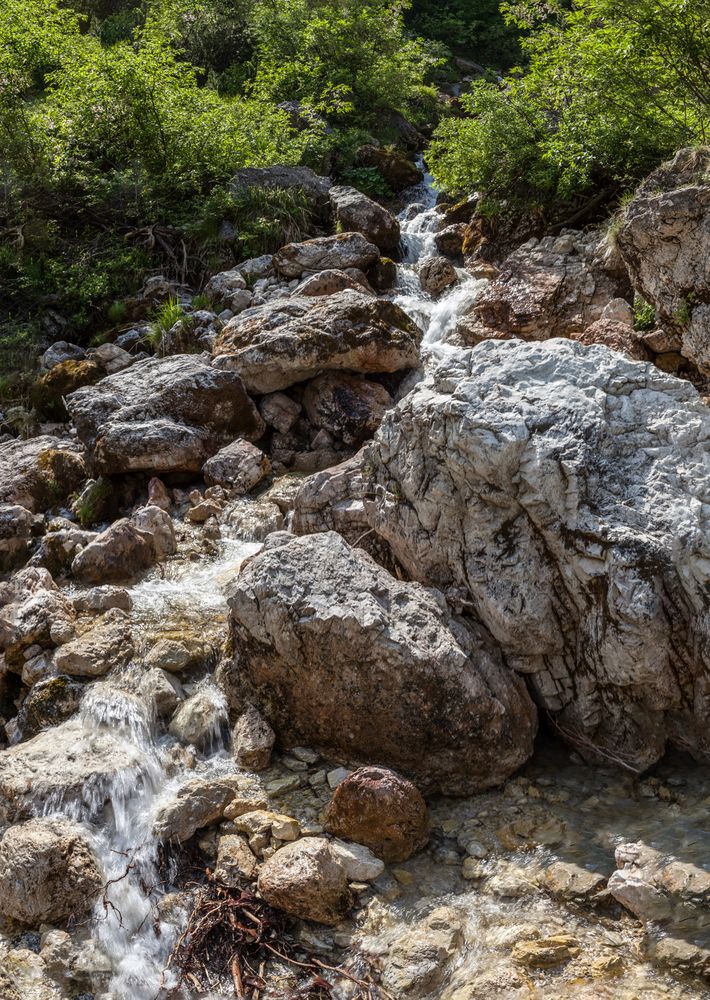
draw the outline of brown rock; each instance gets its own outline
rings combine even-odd
[[[456,269],[446,257],[434,257],[424,261],[419,267],[418,272],[421,285],[424,291],[437,298],[448,288],[455,284],[457,280]]]
[[[386,862],[402,862],[423,848],[428,839],[426,802],[413,784],[389,769],[378,767],[364,767],[353,772],[338,785],[325,813],[325,826],[328,831],[341,838],[365,845]]]
[[[309,296],[315,296],[330,295],[346,289],[362,290],[368,283],[363,273],[363,280],[359,281],[350,274],[343,270],[328,269],[308,277],[294,290],[294,295]]]
[[[252,771],[260,771],[269,767],[272,751],[276,738],[273,730],[253,705],[249,705],[237,721],[233,735],[233,755],[239,766]]]
[[[552,968],[562,964],[579,954],[580,950],[577,939],[567,935],[557,935],[538,940],[518,942],[513,949],[513,959],[518,962],[529,967],[540,969]]]
[[[308,384],[304,396],[304,407],[309,420],[313,427],[326,430],[329,434],[351,446],[358,446],[373,435],[379,426],[386,411],[393,403],[391,396],[383,386],[346,373],[328,373],[314,379]]]
[[[633,360],[646,361],[650,359],[650,355],[631,326],[619,321],[601,318],[586,328],[583,332],[573,334],[571,338],[588,346],[599,344],[625,355]]]
[[[462,223],[452,225],[448,225],[435,235],[435,244],[440,253],[447,257],[457,258],[461,255],[466,232],[466,225]]]
[[[338,924],[352,904],[352,897],[348,885],[345,869],[337,859],[326,839],[311,837],[287,844],[275,853],[262,867],[258,881],[258,888],[265,901],[294,917],[330,925]]]

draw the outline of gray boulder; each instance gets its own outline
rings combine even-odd
[[[391,213],[366,195],[352,187],[337,186],[330,189],[330,198],[336,220],[344,231],[360,233],[383,252],[396,253],[400,242],[400,225]]]
[[[342,270],[352,268],[366,271],[370,265],[376,262],[380,255],[378,247],[358,232],[345,232],[334,236],[321,237],[298,243],[289,244],[279,250],[273,257],[274,268],[287,279],[299,278],[306,273],[310,275],[330,269]]]
[[[38,437],[0,442],[0,504],[21,505],[34,514],[64,502],[79,487],[86,476],[86,470],[80,447],[76,441],[63,439],[50,435],[43,435]]]
[[[332,183],[329,178],[318,175],[310,168],[303,166],[276,166],[261,168],[243,168],[234,175],[231,182],[231,192],[238,197],[251,189],[261,187],[284,190],[301,190],[311,206],[321,212],[326,211],[328,204],[328,196]]]

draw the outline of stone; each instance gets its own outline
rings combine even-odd
[[[71,565],[71,573],[83,583],[99,584],[111,581],[130,580],[144,570],[172,555],[176,550],[176,541],[171,519],[165,511],[155,505],[140,509],[129,518],[121,518],[88,543],[74,558]]]
[[[4,652],[9,667],[16,669],[21,668],[26,654],[33,646],[35,655],[57,644],[51,633],[56,635],[59,629],[68,633],[74,626],[74,611],[66,596],[59,591],[47,569],[32,567],[20,570],[5,584],[0,584],[0,652]]]
[[[145,661],[146,666],[152,668],[156,667],[171,673],[180,673],[198,665],[203,665],[211,660],[214,655],[214,647],[205,640],[188,635],[183,635],[178,638],[171,635],[164,635],[153,642],[146,656]]]
[[[210,351],[222,324],[215,313],[207,309],[191,311],[183,316],[168,330],[163,333],[158,344],[156,354],[162,358],[172,355],[197,354],[201,351]],[[252,301],[252,294],[247,291],[234,292],[231,301],[230,312],[236,313],[249,306]]]
[[[49,728],[58,725],[73,716],[79,707],[84,686],[65,675],[59,675],[46,678],[35,683],[25,698],[18,714],[18,728],[23,739],[28,739]]]
[[[422,290],[435,298],[440,297],[446,290],[455,285],[458,279],[456,269],[446,257],[433,257],[425,260],[418,266],[418,274]]]
[[[157,477],[153,477],[149,480],[148,487],[148,504],[154,506],[161,508],[164,512],[169,512],[172,506],[172,502],[170,494],[164,483]]]
[[[509,666],[525,674],[539,704],[553,715],[581,755],[595,760],[594,747],[642,772],[661,758],[669,741],[707,761],[710,756],[705,706],[709,662],[704,651],[705,548],[710,532],[705,500],[710,413],[691,385],[605,349],[558,340],[543,344],[488,341],[469,352],[453,350],[386,418],[365,455],[368,521],[391,548],[406,574],[441,590],[488,628]]]
[[[400,242],[400,225],[392,214],[376,202],[355,188],[346,186],[333,186],[330,191],[330,199],[336,221],[344,231],[360,233],[371,243],[378,247],[381,251],[397,253]],[[351,264],[356,267],[361,265]]]
[[[296,535],[311,534],[332,530],[338,533],[353,546],[359,543],[376,558],[378,554],[371,546],[374,539],[365,511],[362,468],[362,451],[350,459],[302,480],[294,501],[294,509],[291,527]]]
[[[97,472],[110,475],[136,471],[148,471],[153,473],[199,472],[207,458],[229,441],[240,435],[257,438],[263,433],[263,422],[236,373],[213,368],[201,355],[174,355],[169,357],[148,359],[71,394],[66,401],[67,408]]]
[[[104,374],[110,375],[122,370],[134,363],[136,359],[131,353],[114,343],[106,342],[88,350],[87,359],[96,364],[102,369]]]
[[[259,787],[254,780],[244,775],[229,774],[222,776],[209,776],[192,778],[179,787],[172,798],[165,803],[156,811],[152,833],[160,839],[184,843],[192,837],[196,831],[213,824],[222,818],[229,803],[238,795],[251,795],[258,791]]]
[[[368,847],[380,858],[388,863],[405,861],[424,847],[428,839],[426,803],[415,786],[394,772],[383,767],[365,767],[354,771],[338,785],[326,810],[324,820],[325,829],[336,836]]]
[[[555,862],[545,869],[543,885],[553,897],[568,901],[590,901],[604,886],[607,880],[604,876],[590,871],[575,863]]]
[[[253,294],[248,290],[246,280],[241,270],[237,267],[230,270],[213,275],[205,286],[204,292],[216,305],[229,309],[236,315],[252,304]]]
[[[139,688],[140,695],[154,706],[156,714],[159,718],[168,718],[173,715],[185,697],[181,683],[174,675],[156,667],[149,669],[142,675]]]
[[[437,907],[428,917],[414,924],[392,947],[382,975],[383,986],[399,998],[423,998],[441,995],[438,991],[446,979],[463,943],[463,926],[461,918],[452,907]]]
[[[322,213],[328,208],[328,196],[332,183],[328,177],[318,175],[310,168],[303,166],[277,166],[254,168],[241,168],[232,178],[230,189],[236,197],[254,188],[265,188],[285,190],[293,189],[303,192],[311,206]]]
[[[78,637],[64,644],[55,652],[54,663],[58,672],[77,677],[97,677],[106,674],[109,670],[126,666],[132,660],[134,649],[130,621],[127,615],[115,607],[107,612]]]
[[[387,300],[374,298],[360,291],[347,290],[325,297],[296,297],[270,302],[230,321],[219,336],[214,348],[215,364],[238,373],[249,392],[264,394],[282,390],[323,372],[343,369],[364,374],[406,371],[418,366],[421,331],[399,306]]]
[[[302,411],[301,405],[283,393],[276,392],[263,397],[259,404],[260,413],[266,424],[283,434],[287,434],[295,425]]]
[[[589,346],[594,345],[602,345],[620,353],[633,360],[644,361],[651,360],[643,341],[629,325],[615,320],[601,318],[589,326],[582,332],[573,334],[572,339]]]
[[[23,506],[16,504],[0,504],[0,572],[7,572],[22,564],[27,559],[32,541],[35,516]]]
[[[577,939],[569,935],[557,935],[537,940],[518,942],[513,949],[513,960],[530,968],[541,969],[553,968],[569,961],[574,957],[579,954],[580,950]]]
[[[268,904],[282,910],[290,916],[332,926],[340,922],[352,904],[352,898],[348,885],[345,869],[337,859],[328,841],[323,838],[311,837],[285,845],[263,864],[258,879],[259,892]]]
[[[71,918],[77,920],[87,915],[103,885],[103,876],[82,828],[64,819],[32,819],[8,829],[0,842],[0,912],[5,916],[31,926],[47,923],[65,923]]]
[[[222,727],[226,720],[226,706],[221,692],[212,685],[204,685],[182,703],[169,723],[168,732],[182,743],[200,748],[208,748],[218,740]]]
[[[61,439],[50,434],[27,439],[14,439],[0,442],[0,504],[20,505],[35,514],[62,503],[78,488],[86,477],[86,468],[83,458],[75,441]]]
[[[67,420],[67,412],[63,400],[66,395],[83,386],[93,384],[106,375],[105,368],[94,360],[84,359],[80,360],[66,360],[57,364],[40,376],[30,389],[30,400],[34,409],[41,419],[62,422]]]
[[[359,148],[356,154],[356,161],[360,166],[373,168],[377,169],[391,189],[397,193],[419,184],[424,180],[424,175],[414,162],[401,152],[399,148],[381,147],[372,144],[365,144]],[[415,150],[420,148],[419,144],[421,137],[414,139],[413,146]]]
[[[207,461],[202,469],[207,485],[219,485],[240,495],[248,494],[260,483],[271,474],[271,464],[268,457],[258,448],[246,440],[237,440],[224,447]]]
[[[385,870],[384,862],[375,856],[373,852],[365,845],[338,840],[333,840],[331,844],[331,848],[344,868],[349,882],[370,882],[378,878]]]
[[[347,289],[362,291],[364,287],[363,282],[367,285],[367,280],[363,273],[362,280],[359,281],[345,270],[328,269],[306,277],[291,294],[304,297],[330,295]]]
[[[617,236],[617,244],[637,293],[654,306],[659,325],[682,338],[682,353],[707,374],[710,370],[710,328],[708,310],[710,299],[710,279],[707,268],[707,255],[710,244],[710,151],[706,148],[687,148],[679,151],[672,160],[662,165],[648,176],[624,210],[622,224]]]
[[[84,349],[77,345],[63,341],[57,341],[50,346],[40,357],[40,365],[42,369],[47,370],[51,369],[56,366],[69,360],[78,361],[85,357],[85,353]]]
[[[346,373],[330,372],[313,379],[306,388],[303,399],[303,406],[309,421],[314,428],[326,430],[330,435],[341,440],[345,445],[357,447],[372,436],[379,426],[385,413],[393,404],[392,398],[384,386]]]
[[[238,835],[227,835],[219,837],[217,859],[214,874],[216,881],[231,888],[238,888],[246,882],[252,882],[257,870],[257,861],[244,838]]]
[[[301,831],[299,822],[294,818],[284,814],[275,813],[265,809],[258,809],[247,812],[243,812],[232,819],[235,829],[248,835],[251,845],[254,838],[262,839],[265,834],[268,839],[272,837],[282,841],[289,842],[296,841],[300,835]]]
[[[445,227],[436,234],[434,239],[436,247],[440,254],[452,258],[456,258],[461,256],[464,242],[466,236],[467,224],[463,223],[457,223]]]
[[[355,268],[366,272],[370,264],[374,263],[380,256],[377,246],[357,232],[346,232],[338,235],[313,239],[304,242],[288,244],[274,255],[273,262],[275,269],[286,278],[300,278],[305,274],[311,275],[325,270]]]
[[[327,756],[363,761],[377,760],[414,777],[423,788],[461,794],[499,784],[531,755],[537,715],[523,683],[504,667],[494,646],[477,626],[454,617],[439,593],[394,579],[361,550],[351,548],[334,532],[295,538],[270,536],[280,544],[262,551],[243,566],[229,593],[235,660],[224,663],[222,682],[231,705],[252,702],[278,734],[282,747],[307,744]]]
[[[97,537],[97,533],[83,530],[73,525],[69,527],[46,532],[42,538],[31,559],[31,565],[45,567],[55,577],[61,577],[67,575],[74,559],[84,547]]]
[[[257,772],[268,768],[271,761],[271,756],[276,737],[273,730],[253,705],[248,705],[243,713],[238,719],[233,732],[232,742],[234,759],[239,766],[245,769]]]

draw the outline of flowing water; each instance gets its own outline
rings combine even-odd
[[[608,876],[614,868],[614,849],[620,842],[640,840],[702,873],[710,867],[706,853],[710,781],[707,772],[680,758],[662,765],[658,777],[644,783],[618,772],[588,768],[571,759],[567,750],[553,745],[501,790],[465,800],[432,802],[432,847],[403,865],[392,868],[361,896],[360,914],[336,934],[323,928],[315,937],[340,960],[348,953],[362,953],[381,966],[434,909],[458,934],[455,955],[435,958],[430,987],[415,994],[433,1000],[484,1000],[502,998],[698,998],[710,996],[695,980],[683,981],[656,970],[644,957],[643,929],[629,915],[564,906],[545,891],[545,872],[557,860]],[[136,664],[87,689],[81,708],[80,722],[89,735],[107,729],[130,746],[139,766],[115,778],[106,794],[86,795],[79,804],[47,803],[45,813],[63,814],[85,823],[105,875],[106,889],[93,914],[91,940],[98,979],[97,1000],[151,1000],[192,995],[177,986],[165,964],[186,917],[179,900],[170,905],[176,871],[166,864],[153,831],[156,813],[191,777],[223,775],[234,767],[221,739],[225,702],[208,675],[196,684],[213,702],[215,724],[208,752],[186,751],[158,723],[150,707],[136,693],[143,666],[139,655]],[[226,532],[212,556],[178,559],[154,570],[131,590],[135,647],[145,650],[156,632],[175,630],[191,635],[224,638],[227,587],[260,544]],[[405,255],[392,296],[425,329],[424,348],[435,359],[484,284],[460,270],[458,284],[436,301],[421,291],[416,265],[436,253],[434,236],[441,222],[430,177],[411,196],[401,219]],[[268,790],[289,777],[287,792],[274,792],[270,808],[295,815],[310,832],[319,832],[319,816],[331,793],[323,776],[331,765],[320,760],[295,777],[288,763],[277,760],[264,778]],[[510,960],[513,944],[554,934],[573,935],[579,947],[573,959],[558,970],[522,970]],[[701,939],[701,918],[686,928],[688,938]],[[610,957],[620,961],[611,974],[599,970]],[[393,987],[389,992],[399,1000],[410,992]],[[342,985],[337,997],[352,995]]]

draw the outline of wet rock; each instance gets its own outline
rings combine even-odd
[[[604,876],[590,871],[574,863],[555,862],[546,869],[544,879],[544,886],[553,897],[568,901],[590,901],[604,886],[607,880]]]
[[[345,270],[328,269],[307,277],[294,290],[293,295],[302,297],[331,295],[347,289],[363,291],[363,280],[367,285],[367,280],[363,274],[360,282]]]
[[[480,630],[453,617],[440,594],[395,580],[362,551],[350,548],[342,538],[330,532],[293,539],[261,552],[243,567],[229,597],[236,662],[225,665],[223,681],[228,697],[239,704],[245,699],[258,706],[285,746],[305,744],[348,760],[380,760],[416,777],[423,787],[445,789],[455,794],[498,784],[529,757],[536,725],[535,711],[522,683],[504,668],[495,650]]]
[[[85,531],[73,525],[67,528],[54,531],[48,531],[42,538],[31,560],[32,565],[45,567],[55,577],[61,577],[68,573],[75,557],[92,541],[97,537],[97,532]]]
[[[159,718],[168,718],[176,711],[179,705],[184,699],[184,692],[179,680],[173,675],[164,670],[154,667],[146,671],[141,678],[139,690],[141,697],[154,706],[156,714]]]
[[[238,835],[227,835],[219,837],[217,858],[214,876],[218,882],[229,887],[236,888],[246,882],[252,882],[257,870],[257,861],[244,838]]]
[[[146,667],[157,668],[173,673],[180,673],[198,665],[208,663],[214,656],[214,647],[205,640],[187,635],[163,635],[153,642],[145,658]]]
[[[274,301],[229,321],[215,344],[215,364],[239,373],[248,391],[261,394],[281,390],[326,371],[343,369],[364,373],[376,373],[403,371],[417,366],[421,331],[395,303],[373,298],[359,291],[347,290],[330,296],[313,298],[303,297]]]
[[[379,767],[365,767],[355,771],[339,783],[325,813],[324,824],[326,829],[336,836],[367,846],[379,857],[388,862],[400,862],[406,860],[424,847],[428,839],[426,803],[415,786],[391,770]]]
[[[418,273],[422,289],[436,299],[457,282],[458,278],[456,270],[449,260],[444,257],[434,257],[426,260],[418,266]]]
[[[23,739],[28,739],[42,731],[65,721],[75,714],[78,709],[83,691],[83,685],[63,674],[38,681],[27,694],[18,715],[18,728]]]
[[[50,435],[43,435],[38,437],[0,442],[0,504],[20,505],[35,514],[65,501],[69,495],[77,489],[86,476],[86,467],[76,442],[64,440]]]
[[[0,504],[0,572],[6,572],[13,569],[25,561],[29,553],[31,543],[35,516],[26,508],[16,504]]]
[[[349,268],[356,268],[366,272],[368,267],[379,258],[378,248],[361,234],[356,232],[349,232],[334,236],[317,238],[305,242],[288,244],[275,254],[273,260],[275,269],[288,279],[300,278],[305,274],[309,275],[331,269],[343,270]]]
[[[80,612],[101,612],[116,608],[127,612],[131,610],[132,604],[129,592],[123,588],[112,586],[97,586],[77,595],[72,601],[74,608]]]
[[[604,242],[576,233],[562,238],[546,237],[541,240],[531,240],[512,253],[501,265],[500,274],[483,289],[468,314],[459,324],[458,333],[465,344],[474,345],[485,339],[503,334],[530,341],[572,336],[582,332],[601,317],[604,308],[611,299],[631,297],[626,273],[620,274],[616,260]]]
[[[633,360],[646,361],[650,359],[650,354],[646,349],[643,342],[637,335],[632,326],[616,320],[601,318],[586,328],[582,333],[574,334],[572,339],[589,346],[597,344],[618,352]]]
[[[428,917],[414,925],[401,940],[397,941],[391,951],[383,973],[383,986],[397,997],[423,998],[435,995],[434,991],[444,983],[463,942],[462,920],[454,909],[449,907],[438,907]]]
[[[322,838],[311,837],[286,845],[279,850],[262,866],[258,880],[259,891],[267,903],[294,917],[329,925],[338,924],[353,903],[344,868],[337,859],[328,841]]]
[[[207,458],[224,444],[238,436],[259,437],[263,431],[263,422],[235,372],[217,370],[198,355],[175,355],[170,357],[143,361],[96,384],[76,391],[67,398],[66,404],[79,436],[91,454],[93,463],[99,473],[112,474],[133,471],[172,472],[199,472]]]
[[[375,880],[384,872],[385,864],[365,845],[338,840],[333,840],[331,844],[331,848],[345,869],[348,882],[367,882]]]
[[[377,169],[391,189],[397,193],[421,183],[424,176],[422,172],[411,159],[407,158],[400,150],[376,146],[371,144],[366,144],[359,148],[356,155],[357,163],[362,166]],[[418,140],[414,139],[414,149],[418,148]]]
[[[71,569],[74,576],[83,582],[97,584],[109,581],[128,580],[175,552],[176,546],[174,531],[169,515],[159,507],[150,506],[141,509],[129,518],[123,518],[115,522],[80,551],[72,562]]]
[[[74,627],[74,611],[69,601],[58,589],[47,569],[31,567],[19,571],[5,584],[0,584],[0,651],[4,652],[9,666],[15,669],[21,668],[27,651],[36,646],[38,653],[57,644],[51,633],[70,634]]]
[[[391,213],[367,196],[353,187],[336,186],[330,189],[330,199],[336,221],[347,232],[360,233],[382,251],[397,253],[400,241],[400,225]],[[348,266],[360,267],[357,263]]]
[[[103,876],[82,828],[65,820],[55,819],[32,819],[6,831],[0,843],[0,911],[5,916],[33,926],[43,923],[64,923],[71,918],[79,919],[88,913],[103,884]]]
[[[219,485],[240,495],[250,492],[271,473],[271,464],[268,458],[259,448],[247,441],[237,440],[224,448],[206,462],[203,468],[203,474],[208,485]]]
[[[538,702],[557,717],[583,755],[597,747],[642,770],[662,757],[669,739],[707,760],[710,756],[704,708],[709,664],[703,651],[704,620],[695,609],[703,605],[707,519],[704,502],[706,451],[710,415],[693,388],[647,365],[631,362],[603,348],[556,341],[541,345],[487,342],[470,352],[453,352],[388,415],[364,458],[369,471],[365,486],[373,501],[365,505],[371,525],[388,542],[407,573],[429,585],[441,587],[455,604],[468,608],[490,631],[510,666],[526,674]],[[677,546],[679,531],[688,542]]]
[[[462,254],[463,245],[466,235],[467,226],[464,222],[447,226],[435,235],[435,244],[438,252],[447,257],[456,258]]]
[[[292,842],[297,840],[301,832],[300,824],[295,818],[265,809],[258,809],[249,811],[241,811],[233,817],[234,828],[248,836],[250,848],[257,854],[261,856],[265,849],[271,846],[273,838],[282,842]],[[229,811],[224,814],[227,818],[234,811],[234,806],[230,805]]]
[[[5,953],[0,951],[0,995],[5,1000],[64,1000],[66,995],[47,973],[42,958],[30,950],[22,948],[14,948]]]
[[[226,720],[226,706],[220,693],[210,685],[199,689],[183,702],[173,717],[168,728],[169,733],[186,745],[192,745],[199,748],[208,747],[219,738],[222,727]]]
[[[190,839],[197,830],[213,824],[222,818],[227,806],[238,795],[248,795],[259,794],[259,785],[252,779],[244,775],[231,774],[220,777],[197,777],[180,786],[172,798],[160,807],[156,813],[153,830],[154,835],[162,840],[170,840],[182,843]]]
[[[97,811],[108,798],[112,782],[121,774],[125,780],[135,780],[143,764],[141,754],[135,746],[111,733],[107,728],[95,731],[85,727],[79,719],[71,719],[3,752],[0,756],[0,822],[12,823],[28,817],[50,803],[69,805],[94,802]]]
[[[397,267],[394,261],[388,257],[379,257],[369,268],[367,272],[367,279],[372,288],[381,293],[389,290],[393,288],[397,279]]]
[[[272,729],[253,705],[247,705],[245,712],[238,719],[233,732],[233,753],[235,760],[239,766],[247,770],[258,771],[264,770],[270,766],[271,756],[276,737]]]
[[[280,391],[263,397],[259,405],[260,412],[266,424],[283,434],[287,434],[295,425],[301,413],[301,405]]]
[[[67,361],[79,361],[85,357],[85,353],[84,349],[77,345],[63,341],[57,341],[50,346],[42,355],[40,359],[40,365],[42,369],[49,370],[58,365]]]
[[[517,942],[513,950],[513,959],[520,964],[536,969],[554,968],[567,962],[580,953],[578,939],[568,935],[557,935],[537,940]]]
[[[623,223],[617,237],[618,246],[637,292],[653,306],[662,327],[682,338],[682,353],[706,373],[710,371],[710,341],[707,304],[710,300],[710,280],[707,269],[707,253],[710,242],[710,184],[707,179],[710,162],[708,149],[682,149],[673,160],[662,165],[644,181],[624,211]]]
[[[349,446],[358,446],[376,432],[387,409],[394,405],[391,396],[383,386],[349,374],[331,372],[313,379],[308,385],[304,394],[303,403],[307,417],[314,428],[323,429]]]

